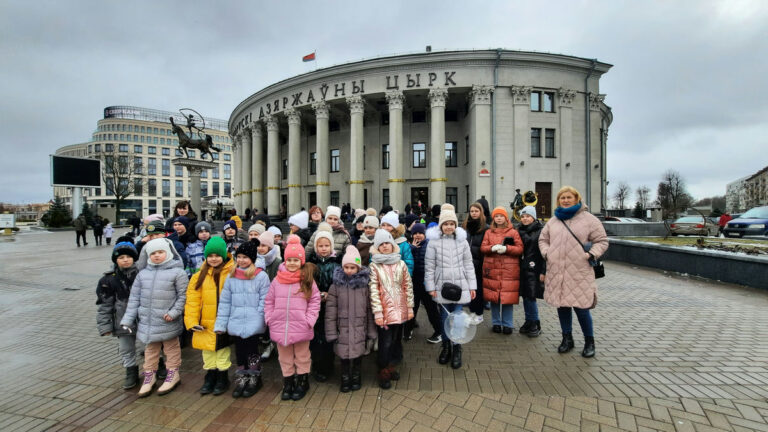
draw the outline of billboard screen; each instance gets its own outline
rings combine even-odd
[[[101,187],[100,160],[96,159],[51,155],[51,186],[97,187]]]

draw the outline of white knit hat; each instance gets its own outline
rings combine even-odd
[[[299,227],[299,229],[304,229],[308,227],[309,216],[308,212],[304,211],[300,211],[300,212],[293,215],[294,216],[289,217],[288,221],[289,225],[293,225]]]
[[[255,223],[250,226],[250,227],[248,231],[250,232],[254,231],[258,233],[259,235],[265,232],[267,228],[263,225],[259,223]]]
[[[173,247],[169,240],[165,238],[157,238],[147,242],[142,251],[143,253],[145,250],[148,258],[152,255],[151,254],[157,251],[165,251],[166,257],[163,263],[166,263],[174,258],[171,248]],[[149,259],[148,263],[154,264]]]
[[[359,217],[364,215],[366,214],[364,209],[355,209],[354,214],[355,219],[359,218]]]
[[[399,219],[398,214],[393,211],[391,211],[387,213],[381,218],[381,223],[386,223],[394,227],[398,227],[400,223],[399,224]]]
[[[369,227],[378,228],[379,228],[379,221],[377,217],[375,216],[366,216],[363,222],[363,228]]]
[[[533,219],[537,219],[537,215],[535,207],[531,206],[526,206],[519,212],[520,216],[524,215],[525,214],[530,215]]]
[[[278,235],[281,236],[283,235],[279,228],[278,227],[273,225],[274,226],[271,226],[266,230],[273,233],[273,235],[278,236]]]
[[[316,251],[317,249],[317,242],[322,238],[327,238],[330,242],[331,250],[335,248],[331,225],[325,222],[321,222],[318,227],[314,235],[314,243],[313,245]]]
[[[335,216],[340,219],[341,217],[341,210],[339,207],[333,206],[329,206],[327,207],[326,216],[326,220],[328,216]]]
[[[443,223],[449,221],[453,221],[458,226],[458,220],[456,215],[454,206],[448,203],[441,205],[441,210],[438,222],[438,226],[441,227]]]
[[[368,215],[373,216],[377,216],[378,213],[376,209],[372,208],[369,208],[364,212]]]
[[[375,235],[374,234],[373,247],[374,249],[378,250],[379,246],[384,243],[391,243],[394,247],[394,252],[399,254],[399,248],[395,242],[391,234],[387,231],[383,229],[377,229]]]

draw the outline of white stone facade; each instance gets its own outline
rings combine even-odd
[[[551,215],[557,190],[565,184],[578,188],[594,213],[605,209],[606,140],[612,114],[599,91],[599,78],[611,68],[609,64],[571,56],[500,50],[485,50],[417,54],[374,59],[327,68],[283,80],[252,95],[237,106],[230,117],[229,128],[235,144],[235,204],[239,213],[246,207],[266,208],[270,214],[277,214],[283,204],[289,214],[312,205],[351,203],[353,208],[391,206],[402,211],[408,201],[420,196],[425,204],[455,203],[459,212],[466,212],[468,205],[483,195],[493,205],[508,206],[515,196],[515,189],[540,191],[539,210],[544,217]]]

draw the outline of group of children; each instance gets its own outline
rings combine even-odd
[[[384,214],[379,221],[373,210],[362,216],[351,236],[340,222],[340,209],[330,205],[324,218],[318,207],[290,218],[291,233],[284,242],[278,228],[255,223],[246,234],[233,220],[225,223],[222,236],[213,236],[210,224],[199,221],[185,241],[186,267],[176,249],[175,240],[159,231],[135,244],[127,237],[119,238],[112,252],[114,268],[97,283],[99,333],[116,335],[126,375],[123,388],[134,388],[139,382],[135,345],[137,339],[144,344],[144,372],[139,397],[150,395],[157,381],[163,381],[156,393],[163,395],[173,390],[180,382],[181,347],[178,341],[185,329],[192,332],[192,347],[201,350],[206,373],[200,394],[224,394],[230,386],[231,348],[234,344],[237,369],[232,397],[250,397],[262,388],[262,345],[268,334],[267,350],[276,348],[283,377],[282,400],[301,400],[309,389],[309,373],[320,383],[332,376],[337,355],[341,360],[340,391],[347,392],[361,389],[361,358],[376,348],[379,387],[386,389],[401,376],[397,369],[403,358],[403,340],[411,339],[419,304],[426,308],[433,331],[427,342],[443,344],[437,361],[455,368],[461,367],[461,348],[446,336],[444,323],[449,313],[460,309],[477,296],[478,286],[468,234],[458,224],[454,207],[445,203],[435,226],[428,228],[419,222],[409,226],[410,242],[396,212]],[[523,246],[503,243],[490,245],[493,252],[519,259]],[[172,225],[178,237],[187,234],[176,228],[177,220]],[[446,294],[447,289],[458,290],[457,298]],[[160,227],[163,221],[151,222]]]

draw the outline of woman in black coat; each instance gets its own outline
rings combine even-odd
[[[524,245],[520,266],[520,284],[519,293],[522,298],[525,312],[525,322],[520,329],[520,333],[526,334],[530,337],[537,337],[541,333],[541,329],[536,300],[543,298],[544,288],[544,279],[546,272],[546,263],[542,256],[538,246],[539,236],[543,227],[536,217],[535,207],[527,206],[520,211],[521,223],[518,230]]]
[[[469,243],[472,256],[477,284],[476,297],[470,302],[469,311],[482,318],[484,311],[484,305],[482,283],[483,254],[481,253],[480,249],[485,233],[488,228],[483,207],[480,203],[476,202],[470,205],[468,218],[464,221],[463,227],[467,233],[467,239]]]

